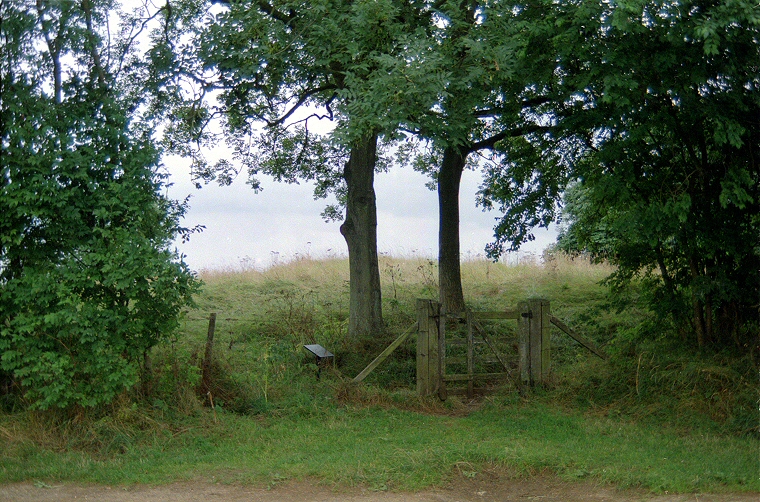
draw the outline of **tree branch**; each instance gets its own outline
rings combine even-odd
[[[87,32],[86,37],[86,44],[90,52],[93,62],[94,69],[97,75],[98,82],[99,86],[104,88],[106,85],[106,71],[103,67],[97,45],[97,38],[93,26],[92,5],[91,0],[83,0],[81,6],[84,13]]]
[[[281,125],[301,107],[308,99],[314,95],[328,90],[335,89],[335,85],[326,85],[311,89],[303,93],[295,104],[283,115],[273,121],[267,121],[267,125],[270,126]],[[334,99],[334,96],[328,100],[328,111],[330,102]],[[315,113],[311,116],[317,115]],[[332,112],[330,112],[331,116]]]
[[[119,57],[118,69],[116,70],[116,74],[120,75],[122,71],[126,57],[128,56],[132,46],[146,29],[149,23],[156,18],[167,9],[167,5],[164,5],[151,15],[148,11],[148,17],[139,19],[140,23],[137,23],[138,19],[134,19],[135,23],[131,23],[129,33],[124,40],[124,45],[120,52]]]
[[[474,152],[484,149],[493,149],[498,142],[506,138],[523,136],[535,132],[550,132],[553,128],[549,126],[529,125],[530,126],[521,127],[501,132],[478,142],[471,144],[468,150],[468,154]]]

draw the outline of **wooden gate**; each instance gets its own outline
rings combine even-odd
[[[519,303],[516,309],[491,312],[442,313],[440,304],[432,300],[418,299],[417,304],[417,322],[397,338],[358,374],[352,381],[357,384],[361,382],[416,330],[417,332],[417,392],[422,396],[438,394],[441,399],[446,399],[450,383],[465,382],[468,397],[474,395],[474,381],[485,379],[504,378],[511,376],[513,367],[519,369],[520,384],[524,387],[545,383],[551,369],[550,352],[550,323],[555,326],[599,357],[606,359],[606,355],[591,342],[573,331],[559,319],[551,315],[549,300],[533,299]],[[517,354],[517,364],[510,364],[510,355],[483,328],[479,321],[488,320],[515,320],[517,324],[516,336]],[[502,371],[479,371],[483,366],[477,363],[477,356],[486,351],[476,349],[479,344],[486,347],[492,354]],[[464,326],[464,330],[453,330],[447,333],[447,325],[450,321]],[[457,332],[464,334],[458,338],[452,335]],[[455,367],[465,368],[457,373]]]
[[[446,399],[451,384],[465,383],[468,398],[474,395],[474,383],[479,380],[503,379],[510,377],[514,369],[519,369],[521,385],[529,386],[544,382],[550,371],[550,337],[549,325],[551,317],[548,300],[534,299],[520,303],[516,309],[488,312],[442,313],[440,303],[430,300],[417,300],[418,329],[417,358],[417,392],[422,396],[438,394],[441,399]],[[504,350],[505,345],[487,332],[482,325],[483,320],[515,320],[517,324],[516,336],[517,356]],[[499,371],[487,371],[487,363],[495,364]]]

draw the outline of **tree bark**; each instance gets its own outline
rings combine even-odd
[[[377,134],[370,134],[355,143],[352,147],[344,172],[347,188],[346,216],[340,230],[347,243],[349,256],[350,284],[350,295],[348,337],[376,336],[381,333],[384,326],[382,314],[381,291],[377,247],[377,223],[376,200],[373,184],[376,161]]]
[[[460,236],[459,232],[460,224],[459,199],[460,183],[466,160],[466,154],[458,147],[447,147],[444,152],[442,163],[438,178],[439,226],[439,300],[446,312],[460,312],[465,310],[465,306],[461,278],[460,255]]]

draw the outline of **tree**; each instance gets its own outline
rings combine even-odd
[[[527,29],[540,18],[541,10],[512,2],[480,2],[466,1],[442,3],[436,13],[436,58],[431,60],[431,72],[446,73],[446,82],[436,107],[417,119],[419,126],[416,132],[432,143],[435,156],[421,160],[435,166],[433,173],[437,182],[439,205],[439,278],[440,300],[447,311],[461,311],[465,309],[460,269],[459,218],[459,189],[463,172],[469,163],[473,169],[479,164],[487,164],[486,174],[510,159],[505,148],[510,142],[530,134],[546,133],[552,128],[522,115],[525,108],[546,101],[540,92],[552,79],[550,52],[543,53],[534,47],[542,47],[542,41]],[[475,157],[491,152],[487,161]]]
[[[415,20],[424,19],[425,2],[373,1],[350,2],[325,0],[316,2],[233,2],[196,30],[201,66],[216,72],[208,87],[221,91],[218,105],[208,105],[207,112],[194,105],[190,117],[220,115],[236,160],[247,169],[251,185],[259,187],[255,177],[260,172],[274,175],[276,179],[288,181],[303,179],[316,181],[319,195],[336,189],[342,193],[346,209],[341,231],[348,245],[350,272],[350,305],[349,336],[378,335],[383,327],[376,230],[377,219],[373,184],[379,138],[392,139],[405,108],[424,99],[425,93],[404,92],[415,66],[393,56],[419,42]],[[337,128],[326,137],[312,133],[309,125],[319,117],[334,119]],[[204,171],[212,176],[236,170],[228,161]]]
[[[190,232],[177,224],[186,207],[159,195],[165,180],[159,169],[159,152],[150,138],[151,132],[132,121],[131,111],[137,103],[123,99],[116,66],[126,54],[108,54],[99,29],[107,23],[110,3],[85,0],[81,2],[3,2],[0,6],[2,50],[0,61],[0,139],[3,148],[0,158],[0,337],[0,370],[13,379],[16,388],[33,408],[93,406],[108,402],[137,382],[144,354],[175,328],[180,309],[189,304],[197,283],[194,277],[169,247],[177,233]]]
[[[757,299],[760,292],[760,257],[758,250],[760,199],[760,168],[757,161],[760,144],[760,42],[760,9],[755,1],[671,1],[648,0],[604,4],[592,0],[558,3],[552,21],[556,29],[552,38],[557,56],[555,71],[560,77],[563,108],[551,113],[568,138],[583,144],[584,157],[576,156],[570,171],[549,176],[549,180],[576,180],[576,185],[568,192],[567,207],[570,223],[561,240],[565,249],[586,250],[619,266],[613,280],[621,285],[641,275],[650,284],[650,307],[682,328],[680,333],[700,347],[734,345],[744,347],[758,322]],[[536,203],[525,206],[516,203],[509,211],[512,222],[531,215]],[[540,199],[548,206],[557,193]],[[521,179],[537,179],[535,172]]]

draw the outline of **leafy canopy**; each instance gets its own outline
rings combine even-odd
[[[559,68],[575,109],[567,118],[568,130],[585,139],[587,153],[572,173],[578,182],[567,194],[566,213],[570,222],[560,240],[562,248],[576,251],[585,250],[620,267],[614,279],[620,285],[641,274],[651,284],[650,304],[655,311],[674,320],[683,333],[696,333],[698,346],[709,344],[746,346],[757,323],[757,299],[760,292],[760,163],[760,6],[755,1],[678,1],[640,0],[605,4],[590,1],[566,2],[558,9],[556,46],[574,49],[562,52]]]

